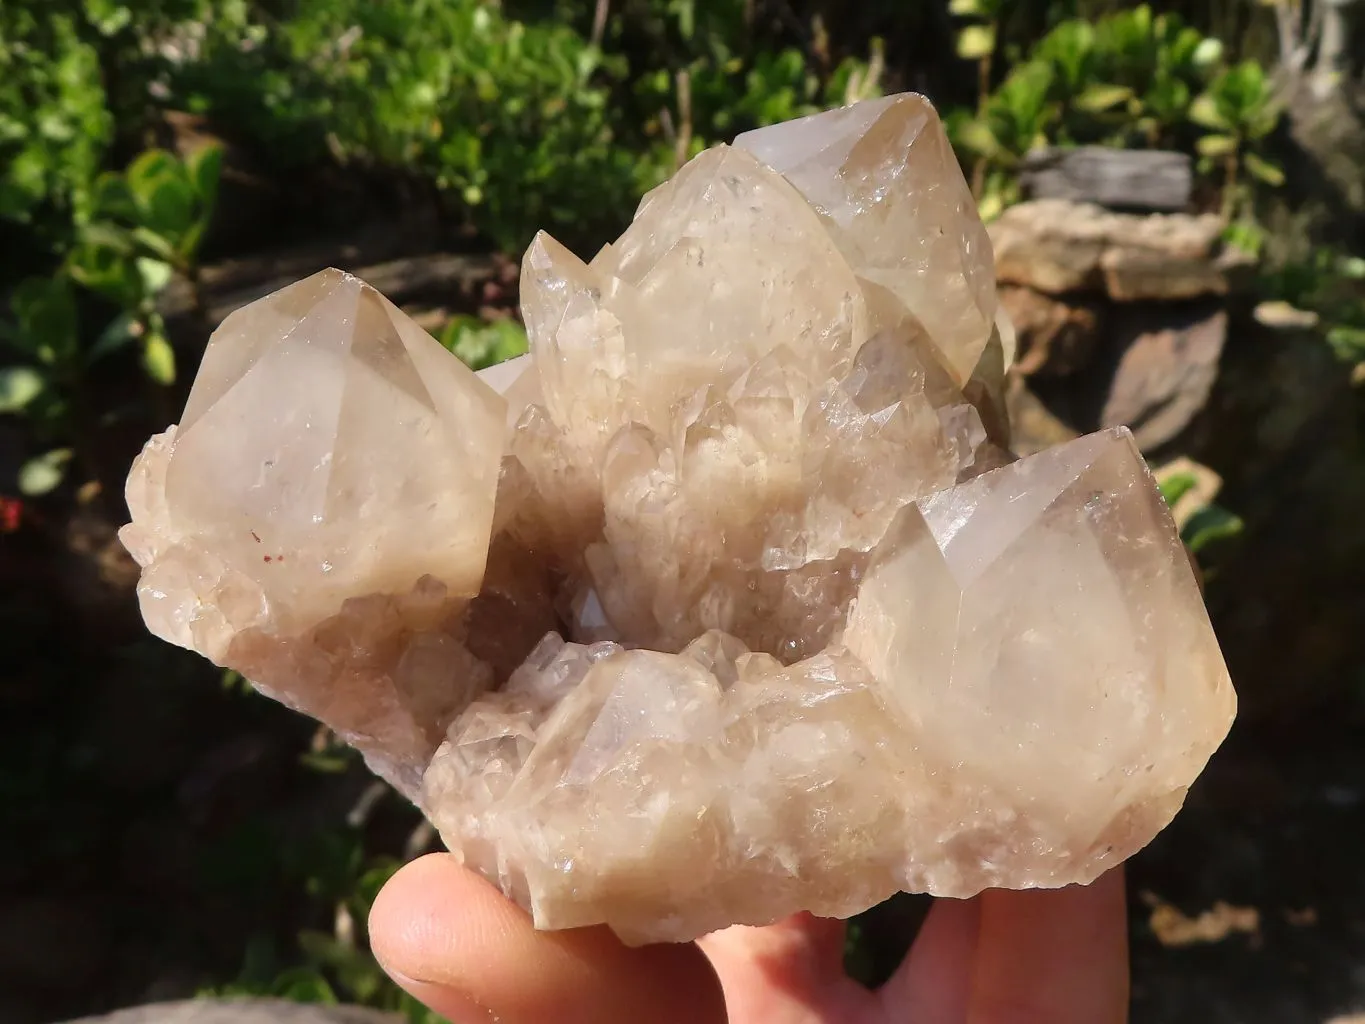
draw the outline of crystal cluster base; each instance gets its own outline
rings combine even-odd
[[[684,940],[733,923],[767,923],[797,910],[847,917],[902,889],[963,897],[988,886],[1058,886],[1091,879],[1145,845],[1169,820],[1230,724],[1236,702],[1189,564],[1161,496],[1126,430],[1105,431],[1015,462],[1000,398],[1013,335],[997,311],[990,245],[935,112],[920,96],[900,95],[757,131],[703,153],[645,198],[625,234],[586,263],[543,234],[523,260],[522,304],[533,353],[475,376],[363,281],[329,270],[234,313],[212,338],[181,423],[150,441],[130,475],[125,542],[144,568],[139,599],[152,631],[240,671],[267,693],[328,723],[432,818],[448,847],[552,929],[606,922],[627,941]]]

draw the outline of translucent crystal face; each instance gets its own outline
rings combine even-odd
[[[1014,462],[1000,396],[1013,334],[997,314],[989,245],[934,110],[907,94],[760,130],[704,153],[644,199],[626,233],[587,264],[542,233],[524,258],[521,294],[532,354],[475,376],[362,282],[330,270],[239,311],[214,336],[180,426],[150,441],[129,479],[126,542],[143,566],[142,609],[153,631],[240,670],[265,691],[331,724],[430,816],[452,850],[552,928],[604,922],[630,941],[689,938],[729,923],[766,923],[798,909],[848,916],[903,888],[964,897],[986,886],[1053,886],[1091,879],[1145,844],[1169,819],[1230,723],[1235,701],[1187,559],[1152,479],[1126,431],[1105,432]]]
[[[889,289],[924,325],[960,384],[969,378],[991,334],[996,309],[995,282],[990,242],[938,116],[928,102],[915,96],[895,95],[745,133],[734,142],[788,179],[819,214],[828,233],[857,277]]]
[[[338,271],[325,271],[232,314],[215,334],[195,382],[166,467],[165,494],[171,527],[180,542],[210,549],[230,568],[258,586],[263,604],[289,611],[302,626],[318,620],[355,594],[404,591],[428,574],[466,598],[478,592],[482,578],[502,443],[503,403],[421,329],[366,284]]]

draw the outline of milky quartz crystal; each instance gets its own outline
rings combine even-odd
[[[240,671],[267,693],[330,724],[434,821],[451,850],[552,929],[605,922],[629,942],[688,939],[731,923],[767,923],[799,909],[847,917],[902,889],[963,897],[988,886],[1049,887],[1090,880],[1144,846],[1170,819],[1232,720],[1235,699],[1187,558],[1153,481],[1126,430],[1105,431],[1015,462],[1000,395],[1013,334],[997,312],[990,246],[935,112],[920,96],[899,95],[748,133],[703,153],[644,199],[626,233],[586,263],[544,233],[523,260],[522,303],[532,354],[475,375],[356,277],[328,270],[236,312],[214,334],[180,425],[150,440],[129,477],[125,542],[143,567],[140,603],[153,632]]]

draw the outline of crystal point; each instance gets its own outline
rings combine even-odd
[[[890,289],[927,328],[960,383],[967,381],[990,335],[996,312],[995,279],[989,238],[976,214],[975,203],[937,114],[927,100],[914,94],[899,94],[744,133],[734,142],[789,179],[817,211],[856,275]]]
[[[902,889],[965,897],[987,886],[1058,886],[1090,879],[1141,847],[1167,822],[1230,724],[1236,702],[1179,536],[1127,431],[1106,431],[1014,461],[1002,397],[1014,332],[996,305],[990,247],[933,107],[907,94],[754,131],[700,155],[644,199],[624,235],[587,262],[544,233],[526,251],[520,289],[531,354],[474,375],[368,285],[333,270],[235,312],[213,336],[181,423],[151,440],[129,475],[126,544],[142,566],[141,607],[153,632],[240,671],[267,693],[328,723],[424,810],[453,852],[551,929],[606,923],[629,943],[689,939],[731,923],[765,924],[797,911],[847,917]]]
[[[448,699],[430,693],[454,671],[477,673],[460,645],[433,642],[446,634],[440,621],[478,594],[484,576],[505,427],[505,401],[373,289],[348,274],[330,269],[243,308],[228,318],[210,340],[181,425],[147,446],[130,476],[129,503],[134,520],[124,533],[145,569],[138,594],[151,631],[233,666],[289,702],[336,725],[381,762],[402,763],[409,792],[441,732],[423,718]],[[345,630],[360,615],[375,619],[338,646],[327,631]]]

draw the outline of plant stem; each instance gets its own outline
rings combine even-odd
[[[1240,140],[1225,158],[1224,172],[1225,176],[1222,206],[1222,215],[1225,221],[1230,221],[1235,211],[1236,197],[1239,175],[1239,160]]]
[[[687,162],[693,133],[690,75],[689,70],[685,68],[677,72],[676,81],[679,121],[677,136],[675,142],[675,168],[679,168]]]
[[[984,118],[990,93],[993,58],[993,50],[984,54],[978,61],[977,66],[978,80],[977,84],[978,90],[977,117]],[[980,201],[984,188],[987,162],[985,156],[978,156],[973,165],[970,186],[974,198]],[[999,19],[989,22],[993,40],[997,38]]]

